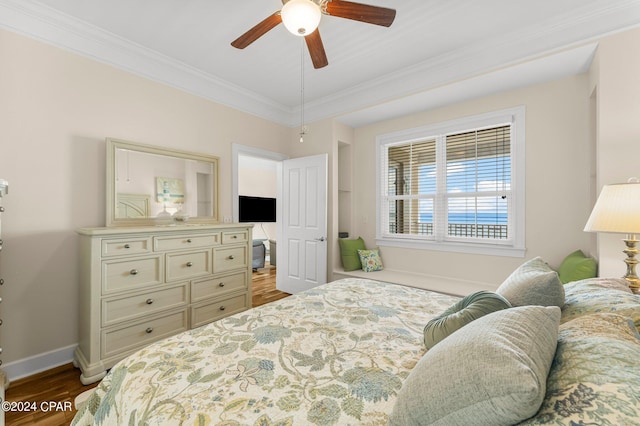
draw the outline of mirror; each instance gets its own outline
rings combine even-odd
[[[218,222],[218,157],[112,139],[106,139],[107,151],[107,226],[136,226],[182,224],[191,223],[198,224]]]

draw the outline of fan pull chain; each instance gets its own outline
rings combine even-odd
[[[301,96],[300,102],[301,108],[301,118],[300,137],[299,142],[301,143],[305,142],[303,138],[306,133],[304,123],[304,44],[305,40],[302,37],[301,50],[301,68],[300,66],[301,72],[301,88],[300,92]]]

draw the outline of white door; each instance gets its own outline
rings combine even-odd
[[[278,225],[277,256],[276,285],[279,290],[293,294],[326,283],[327,273],[327,180],[328,154],[286,160],[282,162],[281,188]]]

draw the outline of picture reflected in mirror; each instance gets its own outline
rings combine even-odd
[[[172,223],[183,224],[187,221],[197,223],[214,223],[218,221],[217,212],[217,179],[218,161],[216,157],[111,139],[107,139],[107,208],[107,225],[140,225]]]

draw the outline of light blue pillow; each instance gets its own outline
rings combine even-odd
[[[535,415],[542,403],[545,395],[547,377],[556,349],[560,311],[559,307],[526,306],[501,310],[484,316],[463,327],[430,349],[416,365],[403,384],[389,419],[390,426],[437,425],[441,426],[464,425],[512,425]]]
[[[557,306],[562,308],[564,304],[565,294],[563,286],[556,272],[539,256],[524,263],[515,270],[499,287],[495,292],[506,298],[514,307],[519,306],[535,305],[546,306]]]

